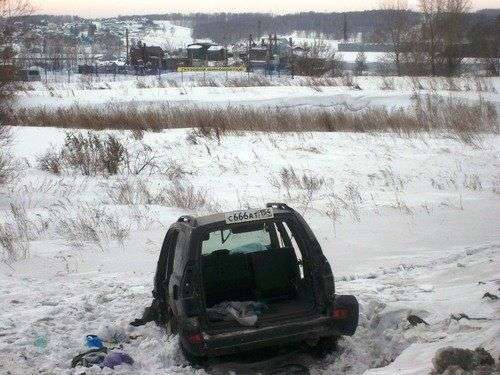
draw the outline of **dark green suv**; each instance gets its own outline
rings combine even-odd
[[[210,356],[216,356],[302,341],[321,347],[332,346],[340,335],[353,335],[357,327],[359,310],[356,297],[336,295],[332,271],[313,232],[299,213],[282,203],[268,203],[265,209],[238,211],[199,217],[183,216],[170,227],[164,240],[155,275],[154,300],[149,312],[151,319],[166,324],[170,332],[179,334],[181,348],[188,359],[194,361]]]

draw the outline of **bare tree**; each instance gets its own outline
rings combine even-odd
[[[444,15],[443,19],[444,23],[443,38],[444,49],[443,53],[446,63],[447,75],[451,76],[459,72],[462,58],[460,49],[460,45],[463,41],[464,29],[464,19],[466,14],[470,9],[470,0],[447,0],[445,4]]]
[[[0,0],[0,45],[10,41],[12,35],[13,27],[12,21],[14,18],[30,14],[34,10],[29,0]]]
[[[0,71],[0,122],[3,122],[3,112],[6,100],[10,99],[11,95],[10,86],[15,77],[15,70],[11,67],[6,67],[5,65],[10,62],[15,55],[15,52],[13,48],[13,40],[15,30],[13,24],[13,18],[29,14],[32,10],[31,3],[27,0],[0,0],[0,56],[3,62],[3,67]]]
[[[420,0],[420,9],[422,13],[422,42],[424,45],[424,50],[430,66],[432,75],[444,74],[452,75],[458,72],[461,63],[460,46],[462,39],[464,24],[464,19],[466,14],[470,8],[470,0]]]
[[[360,51],[357,55],[356,57],[354,69],[354,74],[357,75],[363,75],[363,72],[367,70],[368,68],[366,61],[366,56],[364,52]]]
[[[494,76],[500,76],[500,61],[499,57],[500,45],[500,33],[497,31],[500,30],[500,15],[494,18],[496,19],[486,22],[479,22],[473,25],[468,32],[468,39],[472,46],[475,56],[483,62],[484,68],[489,75]]]
[[[12,97],[12,82],[15,78],[15,70],[5,64],[15,56],[12,46],[14,33],[13,22],[13,18],[30,13],[32,9],[29,2],[25,0],[0,0],[0,54],[5,63],[0,69],[0,185],[9,181],[12,175],[13,167],[12,159],[8,153],[8,149],[11,141],[10,134],[5,122],[5,111],[7,110],[8,102]]]
[[[431,75],[438,75],[438,69],[440,56],[440,52],[442,49],[442,41],[441,37],[442,33],[440,29],[442,25],[442,18],[444,11],[444,4],[446,0],[420,0],[420,4],[419,4],[423,19],[422,20],[421,30],[422,38],[421,42],[424,44],[425,53],[430,65]]]
[[[385,0],[382,4],[382,9],[386,10],[385,32],[393,47],[393,61],[398,75],[402,75],[402,55],[405,51],[408,44],[409,28],[409,8],[406,0]]]

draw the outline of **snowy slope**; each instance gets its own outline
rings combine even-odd
[[[173,50],[187,47],[187,45],[193,42],[192,36],[192,29],[190,28],[176,25],[170,21],[153,21],[159,28],[148,29],[142,34],[140,36],[141,41],[147,45],[152,46],[159,46],[165,50]]]
[[[166,227],[187,210],[162,205],[117,201],[117,193],[124,180],[131,184],[142,181],[154,192],[169,182],[171,166],[181,167],[181,177],[172,181],[205,190],[210,203],[192,213],[262,206],[268,201],[283,201],[299,209],[313,228],[335,273],[338,293],[354,293],[362,303],[361,325],[356,335],[341,342],[339,353],[320,361],[296,352],[288,359],[306,364],[314,374],[428,374],[435,349],[450,345],[473,348],[480,345],[499,357],[498,303],[480,298],[487,291],[498,295],[500,235],[498,220],[500,216],[500,136],[487,135],[481,147],[472,147],[451,139],[425,135],[414,138],[346,133],[280,134],[247,133],[223,136],[221,142],[199,137],[196,145],[188,142],[189,129],[146,133],[143,141],[134,140],[129,132],[116,132],[132,150],[145,144],[155,152],[160,170],[138,176],[126,174],[109,177],[85,177],[71,173],[55,176],[37,169],[37,158],[49,149],[58,149],[64,140],[64,131],[54,128],[14,128],[13,156],[18,162],[19,174],[15,181],[0,192],[1,222],[14,222],[9,205],[20,207],[38,232],[30,238],[27,258],[8,265],[0,263],[0,369],[16,374],[80,374],[81,370],[70,370],[71,358],[85,349],[84,335],[102,332],[105,325],[124,330],[131,338],[122,346],[136,361],[133,367],[124,366],[112,372],[121,374],[194,373],[194,369],[186,365],[174,338],[168,337],[152,323],[138,329],[127,326],[150,300],[153,273]],[[90,213],[116,219],[118,226],[130,232],[122,242],[101,236],[98,243],[75,244],[64,229],[65,218]],[[281,169],[291,167],[299,174],[324,178],[324,185],[311,196],[297,186],[287,189],[276,183]],[[335,195],[347,204],[339,209],[338,221],[332,221],[327,214]],[[431,326],[409,327],[406,320],[407,313],[415,313],[425,319]],[[207,372],[219,373],[233,369],[239,365],[214,361]],[[450,313],[487,318],[483,321],[451,320]],[[40,336],[47,339],[46,349],[37,349],[33,342]],[[97,369],[89,369],[86,374],[102,373]]]

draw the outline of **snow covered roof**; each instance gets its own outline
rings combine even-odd
[[[186,48],[189,49],[201,49],[202,47],[203,46],[196,44],[192,44],[194,45],[190,45]]]
[[[214,42],[210,39],[197,39],[196,38],[195,43],[204,44],[214,44]]]
[[[224,47],[223,46],[215,45],[214,46],[210,46],[208,49],[208,51],[220,51],[224,49]]]

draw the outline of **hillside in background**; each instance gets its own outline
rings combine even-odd
[[[250,35],[264,35],[269,33],[288,34],[298,31],[327,36],[334,39],[342,39],[344,35],[344,23],[349,37],[355,36],[359,33],[366,35],[372,35],[382,30],[389,16],[389,12],[385,10],[367,10],[369,11],[323,13],[317,12],[305,12],[292,14],[278,15],[266,13],[220,13],[210,14],[206,13],[182,14],[177,13],[159,14],[154,14],[139,16],[132,15],[116,17],[120,20],[142,19],[157,20],[168,20],[184,26],[193,28],[193,38],[209,38],[219,43],[232,43],[246,38]],[[471,25],[490,21],[500,15],[500,9],[485,9],[469,14],[467,24]],[[63,23],[75,18],[70,16],[56,16],[37,15],[26,18],[36,23],[43,19]],[[408,27],[416,24],[420,17],[420,12],[410,12]]]

